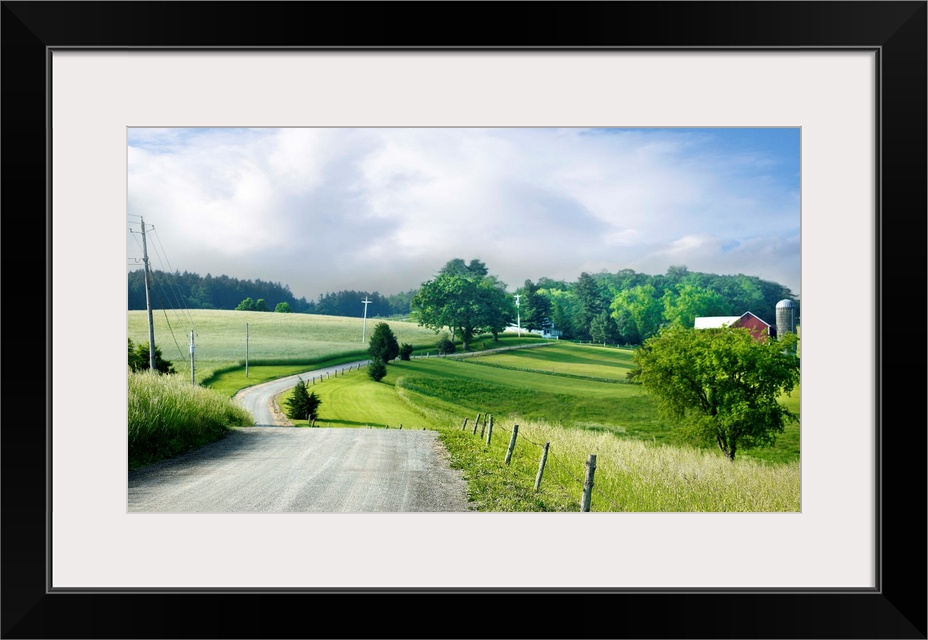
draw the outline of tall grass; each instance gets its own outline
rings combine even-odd
[[[546,480],[571,495],[579,503],[589,455],[597,455],[591,511],[670,512],[767,512],[800,511],[800,463],[772,465],[749,459],[736,459],[733,463],[717,452],[682,446],[662,445],[639,440],[617,438],[610,434],[564,429],[559,425],[541,422],[522,421],[518,428],[517,448],[512,461],[533,479],[544,443],[550,442]],[[504,442],[496,444],[501,450]]]
[[[590,510],[604,512],[796,512],[800,510],[800,466],[798,461],[775,465],[749,459],[728,460],[718,453],[692,447],[666,445],[618,437],[613,434],[567,429],[561,425],[540,421],[494,420],[492,439],[487,446],[484,425],[474,434],[472,416],[466,429],[462,429],[460,416],[453,417],[446,407],[427,410],[433,419],[445,421],[437,430],[451,457],[452,466],[461,470],[468,480],[469,496],[480,511],[507,512],[553,511],[558,512],[579,512],[588,461],[591,454],[597,456]],[[403,389],[400,397],[420,407],[429,400]],[[546,442],[548,454],[538,491],[534,486]],[[504,460],[514,432],[515,444],[509,465]]]
[[[128,372],[128,437],[129,469],[134,468],[181,453],[219,439],[233,426],[252,426],[254,420],[246,411],[232,403],[230,399],[215,391],[196,385],[178,375],[160,375],[147,372]]]

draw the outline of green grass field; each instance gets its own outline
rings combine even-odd
[[[592,511],[799,511],[800,425],[789,425],[774,447],[741,451],[733,464],[712,448],[698,448],[680,439],[679,432],[657,414],[656,403],[640,385],[629,383],[625,375],[634,366],[632,349],[547,341],[547,346],[458,359],[433,357],[391,362],[385,379],[374,383],[363,368],[310,386],[322,402],[315,426],[325,428],[393,428],[437,430],[453,461],[468,477],[472,500],[484,511],[576,511],[587,457],[597,455],[598,476]],[[200,311],[190,313],[197,335],[197,376],[219,396],[231,397],[241,387],[306,370],[306,364],[322,366],[365,358],[360,319],[266,313]],[[434,349],[437,334],[409,322],[389,322],[399,341],[417,345],[420,354]],[[504,333],[499,344],[482,335],[472,342],[473,350],[538,342],[538,337],[520,338]],[[130,337],[136,342],[147,342],[146,314],[129,313]],[[544,443],[551,447],[543,491],[532,488]],[[244,377],[244,322],[249,322],[249,376]],[[165,320],[162,326],[156,323],[156,337],[184,334]],[[519,437],[509,465],[502,460],[517,424]],[[493,415],[494,439],[488,444],[483,437],[488,413]],[[175,356],[180,379],[189,380],[189,363]],[[799,413],[799,389],[782,402]],[[172,357],[163,340],[155,339],[168,360]],[[283,407],[290,392],[285,392],[277,401]],[[472,430],[478,417],[483,420],[477,433]],[[368,338],[376,323],[368,319]],[[293,421],[298,428],[308,426],[305,421]]]
[[[378,384],[371,381],[363,370],[316,385],[312,389],[322,400],[319,422],[339,426],[371,425],[376,426],[418,425],[408,410],[399,410],[402,395],[417,397],[420,405],[473,420],[478,413],[491,413],[499,419],[546,422],[563,429],[610,433],[616,436],[660,444],[687,445],[673,425],[659,417],[656,403],[640,385],[627,383],[624,374],[632,367],[631,350],[578,345],[564,342],[546,346],[460,360],[432,358],[390,362],[387,377]],[[778,463],[799,461],[799,423],[788,425],[774,447],[740,451],[739,457]],[[799,390],[782,400],[792,411],[799,412]],[[384,393],[383,387],[392,387],[396,396]]]
[[[155,344],[161,349],[163,357],[173,363],[178,373],[190,380],[189,331],[195,331],[195,377],[198,382],[206,381],[217,372],[244,366],[246,359],[246,343],[249,368],[264,365],[300,365],[319,361],[352,352],[363,353],[369,346],[362,336],[369,340],[375,326],[380,320],[368,318],[365,331],[363,319],[316,315],[216,310],[164,311],[157,310],[153,314]],[[433,348],[438,338],[435,332],[410,322],[387,321],[400,343],[406,342],[423,349]],[[135,343],[148,343],[148,324],[146,311],[128,311],[128,337]]]

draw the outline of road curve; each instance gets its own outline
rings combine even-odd
[[[249,411],[255,420],[255,426],[287,426],[292,425],[274,404],[274,398],[283,392],[295,386],[300,378],[308,383],[313,377],[322,378],[340,373],[350,368],[356,368],[367,365],[368,360],[363,360],[309,371],[259,384],[241,390],[233,396],[233,401]]]
[[[255,420],[255,426],[288,426],[292,424],[275,404],[274,399],[283,392],[295,386],[300,378],[308,383],[314,378],[323,378],[340,374],[344,371],[366,366],[370,360],[363,360],[312,370],[259,384],[241,390],[233,396],[233,401],[249,411]],[[465,358],[517,349],[534,348],[548,346],[553,343],[532,343],[532,344],[486,350],[481,352],[459,353],[442,356],[449,358]],[[424,356],[413,356],[418,359]]]
[[[129,472],[128,505],[129,512],[219,512],[223,513],[280,512],[463,512],[475,510],[467,498],[467,485],[461,473],[450,468],[445,450],[436,432],[427,430],[294,428],[276,405],[275,398],[299,381],[335,375],[368,364],[365,360],[310,371],[249,387],[237,393],[232,400],[253,414],[256,427],[233,428],[224,439],[168,460]]]

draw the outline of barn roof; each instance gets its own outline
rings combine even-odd
[[[754,318],[760,322],[761,323],[767,326],[771,326],[771,325],[762,319],[751,312],[746,312],[740,317],[743,318],[746,316],[750,316]]]

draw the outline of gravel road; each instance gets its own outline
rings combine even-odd
[[[128,503],[130,512],[216,512],[229,513],[274,512],[460,512],[472,510],[466,497],[466,483],[457,471],[451,470],[435,431],[391,429],[337,429],[278,427],[236,428],[224,439],[170,460],[129,473]]]
[[[297,384],[297,375],[245,388],[232,399],[250,412],[255,419],[256,427],[234,428],[226,438],[188,453],[128,474],[128,511],[133,512],[213,512],[230,513],[271,512],[462,512],[474,510],[466,496],[467,484],[460,473],[450,468],[446,452],[435,432],[426,430],[294,428],[275,404],[276,396]],[[303,380],[337,373],[366,364],[367,360],[301,373]]]

